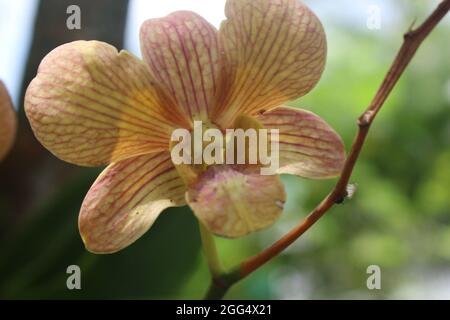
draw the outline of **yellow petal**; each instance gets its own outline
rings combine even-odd
[[[256,117],[267,129],[279,129],[279,156],[280,166],[278,173],[292,174],[310,178],[329,178],[339,175],[343,167],[345,160],[345,148],[342,140],[338,134],[323,119],[311,112],[304,110],[287,107],[280,107]]]
[[[136,157],[112,164],[106,168],[93,185],[85,198],[80,212],[79,221],[80,234],[88,250],[95,253],[112,253],[120,250],[131,244],[145,233],[151,226],[163,210],[169,207],[184,205],[185,187],[172,164],[169,153],[165,152]]]
[[[222,82],[223,91],[219,97],[217,109],[214,113],[213,121],[227,128],[239,114],[243,113],[252,115],[263,110],[268,110],[281,104],[305,95],[316,85],[323,71],[326,57],[326,39],[322,25],[316,16],[303,4],[297,0],[227,0],[226,9],[227,20],[223,22],[219,32],[220,42],[224,49],[227,63],[226,69],[227,73]]]
[[[185,199],[196,215],[208,229],[216,235],[233,238],[243,236],[267,227],[274,223],[283,211],[283,206],[286,199],[284,188],[278,176],[261,176],[258,167],[230,166],[211,166],[195,184],[191,185]]]
[[[4,158],[10,150],[12,146],[14,141],[17,128],[17,120],[15,111],[14,111],[12,102],[7,90],[2,81],[0,81],[0,161],[4,159]]]
[[[164,18],[147,20],[141,27],[141,48],[145,60],[148,64],[153,75],[176,100],[188,118],[207,120],[209,112],[213,105],[214,94],[216,89],[220,66],[218,62],[218,47],[217,30],[200,16],[192,12],[180,11],[171,14]]]
[[[61,159],[74,164],[89,166],[97,166],[143,154],[167,149],[172,128],[182,125],[172,101],[162,95],[162,90],[158,90],[145,64],[127,52],[119,52],[113,47],[103,42],[91,41],[77,41],[60,46],[46,56],[39,67],[38,74],[27,89],[25,100],[25,110],[36,136],[43,145]]]

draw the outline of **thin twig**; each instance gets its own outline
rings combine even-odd
[[[314,225],[327,211],[337,203],[341,203],[347,196],[347,189],[348,183],[365,141],[370,128],[375,118],[398,81],[415,54],[417,50],[424,40],[447,13],[450,9],[450,0],[444,0],[439,5],[423,24],[413,30],[409,30],[404,36],[404,41],[393,63],[371,103],[367,109],[358,120],[358,132],[346,161],[341,175],[336,185],[329,195],[297,226],[267,249],[254,256],[249,258],[243,262],[236,268],[231,271],[213,279],[209,293],[206,298],[214,298],[218,299],[222,298],[230,287],[262,266],[283,251]]]

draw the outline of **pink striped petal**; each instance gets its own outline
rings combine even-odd
[[[266,129],[279,129],[279,146],[280,166],[278,173],[292,174],[308,178],[329,178],[339,175],[343,167],[345,160],[345,148],[342,140],[338,134],[323,120],[318,116],[311,112],[304,110],[287,107],[280,107],[256,117]]]
[[[144,62],[124,51],[119,52],[113,47],[105,43],[96,41],[77,41],[60,46],[47,55],[41,63],[37,75],[28,88],[25,99],[25,109],[36,136],[43,145],[61,159],[74,164],[89,166],[96,166],[122,160],[134,156],[168,149],[168,143],[172,129],[184,125],[188,126],[177,113],[173,103],[157,88]]]
[[[172,164],[169,153],[165,152],[136,157],[112,164],[106,168],[93,185],[84,200],[79,217],[79,230],[87,249],[95,253],[112,253],[120,250],[131,244],[145,233],[165,208],[184,205],[185,186]]]
[[[226,69],[228,73],[223,79],[222,90],[217,109],[214,113],[213,122],[227,128],[239,114],[254,115],[263,110],[267,110],[305,95],[316,85],[324,68],[326,57],[326,38],[322,25],[316,16],[299,0],[227,0],[225,12],[228,19],[223,23],[219,32],[219,38],[228,63]]]
[[[15,111],[14,111],[12,102],[7,90],[2,81],[0,81],[0,161],[3,160],[10,150],[13,144],[15,138],[17,127],[17,120]]]
[[[210,167],[195,184],[190,185],[186,198],[189,205],[193,210],[198,219],[213,233],[220,236],[235,238],[266,228],[274,223],[282,212],[286,197],[283,185],[277,175],[266,176],[260,174],[259,168],[255,166],[251,167],[223,165]]]
[[[153,75],[176,100],[189,119],[198,119],[207,120],[208,116],[213,105],[214,94],[216,89],[220,66],[218,62],[219,54],[217,35],[217,30],[200,16],[192,12],[180,11],[171,14],[164,18],[147,20],[141,27],[141,49],[145,60],[148,64]]]

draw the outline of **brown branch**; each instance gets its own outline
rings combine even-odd
[[[347,189],[348,183],[365,141],[370,128],[376,116],[408,65],[411,61],[417,50],[424,40],[447,13],[450,9],[450,0],[444,0],[439,5],[423,24],[416,29],[408,31],[404,36],[404,41],[393,63],[371,103],[367,109],[358,120],[358,125],[359,129],[348,156],[341,175],[336,185],[329,195],[297,226],[267,249],[254,256],[249,258],[243,262],[236,268],[230,272],[221,276],[220,279],[213,279],[207,298],[219,299],[222,298],[230,287],[262,266],[283,251],[314,225],[327,211],[337,203],[341,203],[347,196]]]

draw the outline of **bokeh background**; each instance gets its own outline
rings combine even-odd
[[[77,231],[77,214],[85,194],[101,169],[85,169],[63,163],[41,147],[34,138],[23,112],[23,92],[36,73],[39,61],[56,46],[77,39],[103,40],[139,55],[138,30],[143,20],[183,9],[194,10],[218,27],[223,17],[224,0],[132,0],[128,1],[96,0],[0,0],[0,78],[6,82],[19,113],[20,127],[16,145],[7,159],[0,166],[0,299],[36,298],[151,298],[201,298],[209,285],[209,274],[202,253],[196,220],[188,208],[168,209],[147,234],[126,250],[110,256],[97,256],[85,251]],[[446,17],[424,44],[377,119],[351,181],[357,184],[356,196],[331,211],[287,251],[232,289],[226,298],[287,299],[325,299],[450,298],[450,17]],[[291,105],[310,109],[325,118],[343,137],[348,148],[356,131],[355,120],[369,103],[401,44],[403,34],[415,19],[420,23],[440,1],[379,0],[363,1],[341,0],[305,0],[322,20],[328,37],[329,51],[327,67],[320,83],[310,94]],[[283,177],[288,193],[288,202],[282,219],[268,230],[237,240],[218,239],[220,254],[226,266],[233,266],[244,258],[262,250],[286,232],[308,213],[330,190],[335,181],[310,181],[294,177]],[[69,291],[66,287],[66,267],[73,264],[80,265],[82,272],[82,290]],[[380,266],[382,273],[382,290],[371,290],[366,287],[367,267],[374,264]],[[68,30],[66,8],[72,4],[80,5],[82,14],[82,30]],[[380,28],[370,28],[367,23],[374,11],[380,13]]]

